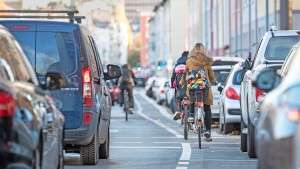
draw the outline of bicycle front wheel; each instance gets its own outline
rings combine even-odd
[[[201,129],[201,125],[199,125],[199,121],[198,120],[198,124],[197,127],[198,125],[197,129],[198,139],[199,149],[201,149],[201,134],[202,136]]]
[[[185,106],[184,111],[184,139],[187,140],[188,138],[188,130],[189,126],[188,119],[188,115],[187,106]]]

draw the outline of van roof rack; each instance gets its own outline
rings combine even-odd
[[[86,16],[75,16],[75,13],[80,13],[76,10],[0,10],[0,13],[30,13],[28,14],[41,13],[47,14],[54,13],[64,13],[68,15],[69,16],[51,16],[47,15],[43,16],[35,15],[21,15],[23,16],[17,15],[0,15],[0,18],[32,18],[55,19],[69,19],[70,24],[71,23],[74,23],[75,20],[77,23],[81,23],[81,20],[86,18],[84,17]]]

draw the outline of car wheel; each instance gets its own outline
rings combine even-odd
[[[33,168],[36,169],[41,169],[42,167],[42,153],[43,155],[42,150],[42,143],[43,143],[41,139],[40,140],[38,146],[36,148],[35,153],[34,151],[35,157],[33,165]]]
[[[251,122],[249,116],[248,118],[248,124],[247,139],[247,148],[248,156],[251,158],[256,158],[255,142],[254,135],[255,128]]]
[[[219,124],[219,129],[220,133],[223,133],[223,128],[224,130],[223,126],[224,128],[224,123],[222,121],[221,115],[222,116],[220,111]]]
[[[224,121],[223,132],[224,134],[228,134],[233,131],[233,124],[229,123],[226,123],[226,121],[224,117]]]
[[[110,136],[109,127],[108,130],[107,137],[104,143],[100,145],[99,150],[99,159],[108,159],[109,157],[109,146]]]
[[[240,129],[241,137],[241,144],[240,148],[242,152],[247,152],[247,134],[242,133],[242,131],[245,127],[246,129],[246,125],[243,119],[242,114],[241,117]]]
[[[63,143],[64,135],[63,133],[59,147],[59,154],[60,152],[59,157],[58,161],[59,159],[58,163],[59,161],[57,168],[58,169],[64,169],[64,158],[63,147]]]
[[[80,160],[82,165],[96,165],[98,161],[98,157],[99,153],[98,154],[99,148],[99,139],[98,126],[97,129],[91,142],[87,145],[85,145],[80,147]]]

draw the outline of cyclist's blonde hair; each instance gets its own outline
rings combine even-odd
[[[196,43],[194,47],[190,53],[189,57],[190,55],[190,57],[193,56],[197,56],[201,55],[206,57],[210,57],[208,53],[208,51],[204,46],[202,43]]]

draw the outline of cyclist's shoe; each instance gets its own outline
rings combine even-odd
[[[175,112],[175,114],[173,118],[174,121],[175,119],[175,121],[181,118],[181,116],[180,112]]]
[[[194,121],[194,113],[189,113],[188,122],[189,122],[193,123]]]
[[[133,108],[129,108],[129,113],[132,114],[133,114]]]
[[[205,140],[206,141],[210,142],[211,140],[212,142],[211,133],[211,132],[207,130],[207,131],[204,132]]]

